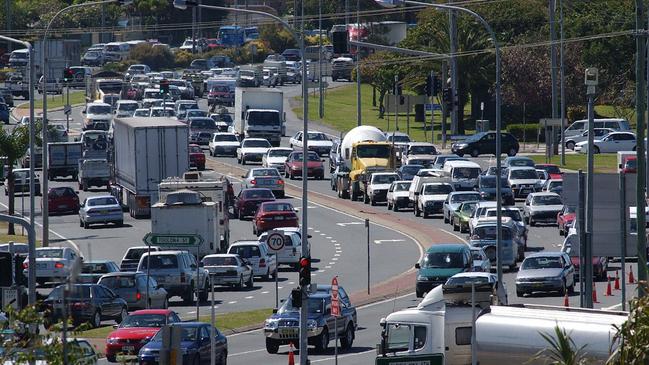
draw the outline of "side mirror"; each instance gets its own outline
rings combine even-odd
[[[420,194],[420,192],[414,192],[415,197],[416,196],[419,196]]]
[[[86,114],[86,110],[84,110],[80,113],[85,114]]]
[[[114,329],[117,329],[119,327],[117,326],[119,325],[116,324],[112,325],[113,330]]]
[[[245,179],[247,177],[245,175],[241,175],[241,178]]]
[[[279,311],[278,310],[277,308],[273,308],[272,311],[273,314],[275,314]]]
[[[162,289],[162,285],[158,283],[155,287],[155,289],[160,290],[158,289]]]
[[[418,263],[417,263],[413,266],[417,269],[420,269],[421,267],[422,266]]]
[[[199,267],[204,267],[204,262],[200,261],[202,262],[199,262]]]

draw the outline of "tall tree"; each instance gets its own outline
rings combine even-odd
[[[29,139],[29,132],[27,128],[19,126],[9,132],[5,129],[0,128],[0,156],[6,157],[8,166],[7,175],[8,186],[7,187],[9,201],[8,204],[8,215],[15,215],[15,204],[14,200],[15,194],[15,181],[13,171],[13,167],[22,156],[24,156],[28,147]],[[8,235],[14,235],[15,233],[14,225],[11,222],[8,226]]]

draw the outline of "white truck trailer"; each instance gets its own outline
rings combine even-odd
[[[551,346],[540,334],[547,334],[554,338],[554,327],[558,326],[568,332],[576,347],[586,346],[584,350],[589,364],[604,364],[610,353],[618,344],[611,342],[616,332],[615,327],[627,321],[628,313],[587,309],[534,305],[501,306],[489,304],[492,296],[489,290],[483,291],[483,286],[476,285],[475,314],[477,318],[475,324],[476,338],[475,342],[477,361],[480,365],[524,364],[540,365],[550,363],[542,359],[537,359],[535,355]],[[417,307],[398,311],[381,320],[381,344],[377,346],[378,354],[375,365],[407,364],[471,365],[472,320],[474,313],[471,296],[471,284],[464,287],[463,293],[458,293],[457,288],[451,292],[441,285],[431,290]]]
[[[180,176],[189,169],[189,154],[188,149],[189,135],[188,126],[174,119],[163,117],[157,118],[115,118],[113,127],[114,155],[113,183],[111,187],[111,192],[129,212],[134,218],[149,217],[151,205],[158,201],[158,184],[167,177]]]
[[[151,234],[196,235],[201,237],[201,243],[196,246],[172,245],[166,244],[165,249],[187,250],[196,255],[198,259],[206,255],[221,252],[218,219],[218,204],[210,201],[202,201],[200,193],[190,190],[180,190],[168,193],[162,200],[151,207]]]
[[[282,138],[285,134],[285,120],[283,91],[255,88],[245,88],[237,87],[235,91],[235,105],[233,129],[240,139],[247,138],[265,138],[274,146],[279,146]]]

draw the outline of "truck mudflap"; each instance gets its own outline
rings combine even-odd
[[[421,355],[390,356],[378,356],[375,360],[375,365],[444,365],[444,354],[423,354]]]
[[[129,193],[128,198],[128,202],[129,214],[134,218],[149,218],[151,214],[150,196],[146,195],[137,195]]]

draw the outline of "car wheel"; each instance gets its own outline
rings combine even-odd
[[[241,290],[244,288],[244,282],[243,275],[241,275],[240,278],[238,285],[237,283],[237,287],[240,291]]]
[[[368,193],[364,193],[363,196],[363,202],[364,204],[368,204],[370,200],[368,195],[366,194]]]
[[[566,142],[566,148],[573,150],[574,150],[575,146],[575,143],[573,141],[570,141]]]
[[[246,284],[247,287],[249,288],[253,288],[254,284],[253,276],[251,272],[249,279]]]
[[[115,320],[116,323],[119,324],[123,322],[121,321],[124,321],[128,315],[126,308],[122,308],[119,315]]]
[[[477,149],[473,149],[470,154],[474,158],[479,156],[479,150]],[[461,155],[460,157],[462,157]]]
[[[593,153],[595,154],[599,154],[600,152],[600,150],[598,146],[594,146],[593,149]]]
[[[423,297],[423,292],[419,291],[421,290],[416,290],[416,297],[419,298]]]
[[[528,217],[529,225],[532,226],[536,226],[536,222],[533,221],[531,217],[529,219]]]
[[[443,222],[445,223],[449,223],[450,221],[449,217],[445,214],[444,213]]]
[[[243,220],[245,217],[241,209],[238,209],[237,211],[237,215],[239,220]]]
[[[192,365],[200,365],[201,361],[200,362],[200,357],[201,356],[197,355],[193,358]]]
[[[242,157],[241,162],[242,165],[246,165],[246,161],[245,157]]]
[[[193,301],[193,296],[194,290],[193,285],[190,285],[190,287],[188,289],[182,296],[183,301],[185,305],[191,305]]]
[[[123,221],[118,221],[116,222],[115,223],[117,227],[122,227],[123,225]]]
[[[525,293],[523,291],[517,290],[516,289],[516,293],[518,297],[523,297]]]
[[[376,201],[374,199],[370,199],[370,205],[372,206],[376,206]]]
[[[514,148],[510,148],[507,154],[508,156],[512,157],[516,155],[517,154],[517,150]]]
[[[355,336],[352,324],[350,323],[349,323],[345,332],[344,336],[340,340],[342,348],[347,350],[352,348],[353,341]]]
[[[85,229],[89,229],[90,226],[88,222],[83,222],[83,228]]]
[[[279,342],[275,340],[270,338],[266,338],[266,349],[269,354],[275,354],[278,352],[279,348]]]
[[[101,324],[101,315],[99,311],[96,311],[93,316],[91,325],[92,325],[93,328],[98,328]]]
[[[425,210],[423,213],[423,218],[426,219],[430,216],[429,215]]]
[[[83,221],[80,219],[79,224],[80,227],[84,227]]]
[[[269,267],[266,273],[263,277],[264,281],[269,281],[271,277],[270,269]]]
[[[571,286],[569,287],[568,288],[568,293],[570,294],[574,294],[575,292],[575,284],[573,279],[573,282]]]
[[[394,209],[391,209],[395,212],[398,212],[399,210],[399,208],[397,204],[395,204],[397,203],[393,204],[392,208]]]
[[[107,355],[106,358],[108,362],[110,362],[115,363],[116,361],[116,355]]]
[[[329,336],[327,327],[324,327],[321,334],[318,336],[317,341],[315,346],[317,351],[320,353],[324,353],[328,348],[329,342]]]
[[[415,209],[415,216],[419,217],[421,214],[421,212],[418,206],[418,204]]]
[[[461,230],[459,228],[455,223],[454,221],[453,224],[453,231],[457,231]]]

